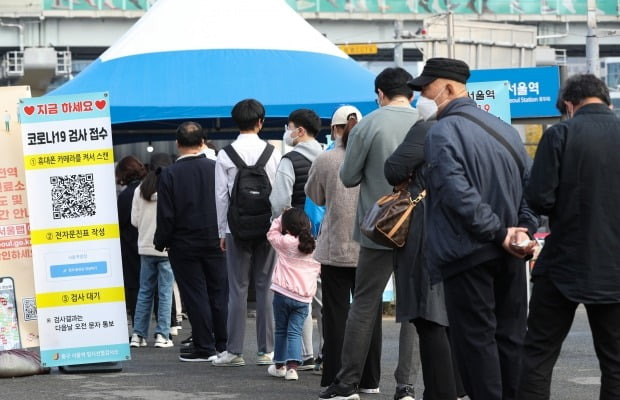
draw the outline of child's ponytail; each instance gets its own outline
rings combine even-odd
[[[289,208],[282,214],[282,232],[290,234],[297,237],[299,241],[298,250],[305,254],[309,254],[313,252],[316,246],[311,230],[311,224],[309,219],[303,210],[296,208]]]
[[[299,245],[298,247],[299,251],[305,254],[309,254],[313,252],[315,248],[315,240],[310,230],[303,230],[299,233],[298,237],[299,241]]]

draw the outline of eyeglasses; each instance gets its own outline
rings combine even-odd
[[[292,129],[289,129],[288,124],[285,124],[284,126],[284,130],[287,131],[291,130],[289,131],[293,132],[301,128],[302,127],[296,127]]]

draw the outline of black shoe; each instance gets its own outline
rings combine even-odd
[[[211,362],[218,357],[215,353],[211,354],[203,353],[193,352],[191,353],[183,353],[179,355],[179,360],[181,361],[192,362]]]
[[[315,366],[315,361],[314,357],[310,357],[302,362],[298,367],[297,370],[300,371],[309,370],[313,370]]]
[[[394,400],[415,400],[414,388],[410,385],[406,385],[401,387],[397,387],[394,396]]]
[[[181,340],[181,345],[186,346],[192,345],[193,343],[193,337],[191,336],[186,339],[182,341]]]
[[[319,399],[324,399],[347,400],[359,400],[359,395],[357,394],[355,386],[338,383],[333,383],[328,387],[324,391],[319,394]]]
[[[195,347],[194,347],[193,343],[188,344],[190,345],[180,347],[180,353],[183,354],[191,353],[195,351]]]

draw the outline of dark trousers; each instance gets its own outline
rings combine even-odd
[[[127,312],[131,319],[132,327],[134,326],[134,319],[138,293],[140,288],[125,287],[125,297]]]
[[[361,246],[356,271],[354,296],[348,313],[344,336],[341,358],[341,367],[336,378],[336,382],[346,385],[359,385],[372,341],[378,328],[381,337],[382,294],[393,271],[393,251],[368,248]]]
[[[424,383],[424,400],[453,400],[457,398],[456,380],[455,376],[449,339],[445,327],[430,321],[420,318],[413,320],[418,333],[419,338],[420,354]]]
[[[448,336],[448,340],[450,344],[451,352],[452,364],[454,372],[455,383],[456,387],[456,392],[459,398],[464,398],[467,394],[464,387],[458,366],[458,361],[457,363],[456,355],[452,348],[450,337],[450,329],[446,327],[446,333]]]
[[[323,347],[323,369],[321,381],[321,386],[327,386],[334,382],[337,374],[341,367],[341,356],[347,317],[349,310],[351,297],[355,288],[355,268],[321,265],[321,272],[323,306],[322,310],[324,343]],[[380,330],[374,329],[369,350],[359,384],[363,388],[374,388],[379,387],[380,377],[381,340]]]
[[[535,277],[530,306],[530,313],[528,319],[528,328],[524,344],[521,377],[518,399],[523,400],[536,400],[549,399],[552,371],[560,352],[562,344],[571,327],[578,304],[566,298],[546,276]],[[585,305],[592,334],[595,350],[601,367],[601,381],[600,400],[620,399],[620,304],[591,304]]]
[[[189,253],[185,251],[169,249],[169,258],[179,289],[184,301],[192,331],[193,343],[197,352],[211,355],[217,351],[221,352],[226,350],[227,334],[228,290],[226,259],[221,250],[215,249],[193,253]]]
[[[507,256],[477,265],[445,280],[444,285],[446,304],[450,325],[452,349],[455,353],[464,387],[471,400],[512,400],[516,398],[521,351],[526,325],[526,283],[524,263],[511,256]]]

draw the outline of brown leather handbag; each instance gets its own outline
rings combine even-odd
[[[413,200],[407,188],[409,182],[404,182],[395,186],[392,193],[381,197],[366,214],[360,226],[361,232],[376,243],[391,248],[398,248],[403,247],[407,239],[411,218],[416,205],[426,197],[426,190],[424,190]]]

